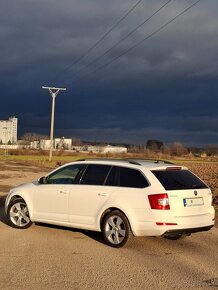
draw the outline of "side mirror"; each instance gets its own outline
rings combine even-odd
[[[46,184],[46,178],[47,177],[43,176],[39,178],[38,181],[39,184]]]

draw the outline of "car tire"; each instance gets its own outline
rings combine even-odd
[[[32,224],[32,220],[31,222],[29,215],[29,211],[26,202],[21,198],[16,198],[9,203],[8,207],[7,214],[9,225],[15,228],[20,229],[24,229],[29,228]]]
[[[132,234],[130,226],[128,221],[125,215],[121,212],[117,210],[108,213],[103,220],[102,227],[102,233],[105,241],[107,245],[112,246],[110,247],[118,248],[123,247],[128,241],[128,246],[132,240]]]

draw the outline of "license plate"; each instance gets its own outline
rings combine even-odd
[[[187,198],[183,199],[184,206],[186,207],[195,206],[199,206],[204,205],[204,202],[202,197],[198,198]]]

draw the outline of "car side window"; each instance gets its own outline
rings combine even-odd
[[[109,165],[90,164],[89,164],[86,169],[84,173],[80,182],[80,184],[99,185],[104,185],[106,179],[108,175],[111,168],[111,166]]]
[[[134,169],[122,167],[120,167],[120,171],[119,186],[121,187],[140,188],[144,188],[149,186],[149,184],[145,177],[144,176],[140,171]]]
[[[46,184],[72,184],[77,183],[76,181],[78,176],[82,170],[84,166],[85,165],[79,164],[74,164],[76,165],[71,165],[63,167],[51,174],[46,178]]]

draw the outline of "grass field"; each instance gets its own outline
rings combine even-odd
[[[75,153],[77,154],[67,155],[55,155],[52,157],[52,161],[50,163],[49,160],[48,153],[46,154],[35,154],[37,155],[32,154],[24,155],[26,154],[14,155],[9,154],[6,157],[4,153],[0,151],[0,160],[4,160],[17,161],[24,162],[37,163],[37,164],[42,166],[54,168],[57,164],[61,163],[65,163],[70,162],[81,159],[87,158],[87,155],[81,154]]]
[[[71,162],[77,160],[89,158],[126,158],[145,159],[149,157],[139,154],[131,154],[113,155],[109,154],[105,155],[97,154],[86,154],[66,152],[57,151],[53,153],[52,162],[49,162],[49,155],[48,151],[28,151],[23,150],[22,152],[16,151],[10,152],[6,156],[4,150],[0,150],[0,160],[6,160],[15,161],[23,163],[37,166],[43,168],[54,168],[59,166],[65,163]],[[196,174],[209,185],[211,189],[214,196],[218,196],[218,161],[216,160],[213,161],[196,159],[191,160],[187,160],[183,158],[179,159],[173,159],[167,156],[169,158],[160,158],[160,155],[152,158],[157,159],[166,160],[175,164],[188,167],[192,171]],[[215,210],[216,210],[216,215],[218,218],[218,205]]]
[[[30,164],[34,164],[41,167],[45,167],[54,168],[68,162],[71,162],[77,160],[89,158],[127,158],[144,159],[149,158],[165,160],[172,162],[179,165],[186,166],[196,174],[208,184],[212,190],[214,196],[218,194],[218,160],[212,160],[214,161],[197,159],[187,160],[183,158],[177,159],[168,156],[164,158],[166,156],[161,156],[157,154],[153,154],[153,156],[146,156],[142,154],[107,154],[107,155],[88,153],[89,154],[82,153],[84,154],[74,152],[62,151],[53,151],[52,163],[48,161],[49,151],[44,151],[16,150],[18,151],[13,150],[8,152],[9,153],[6,157],[4,150],[0,150],[0,160],[6,160],[22,162]]]

